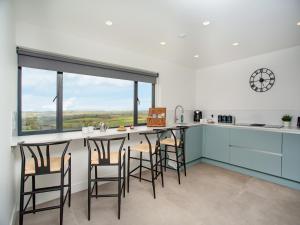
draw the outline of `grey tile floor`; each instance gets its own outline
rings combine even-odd
[[[115,224],[126,225],[184,225],[182,224],[197,225],[296,225],[300,224],[300,191],[295,190],[217,167],[205,164],[198,164],[188,168],[187,177],[182,178],[182,184],[178,186],[176,173],[172,171],[165,172],[165,188],[161,188],[160,181],[157,182],[157,199],[153,200],[151,184],[132,179],[130,185],[131,190],[122,201],[121,220],[117,219],[117,198],[108,198],[92,199],[92,208],[91,221],[87,221],[87,192],[83,191],[72,195],[72,205],[70,209],[65,205],[64,221],[64,225],[111,225]],[[24,225],[54,225],[59,224],[59,214],[58,210],[54,210],[30,215],[25,215],[24,220]],[[105,192],[115,190],[115,184],[109,183],[98,187],[100,190]],[[52,204],[54,201],[45,204],[45,205]]]

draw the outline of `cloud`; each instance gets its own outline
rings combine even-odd
[[[63,108],[64,110],[68,110],[74,106],[76,102],[76,98],[75,97],[71,97],[73,98],[64,99],[63,104]]]
[[[52,97],[43,96],[39,96],[32,94],[23,94],[22,99],[22,110],[25,111],[38,111],[36,112],[43,111],[55,111],[56,109],[56,102],[51,101],[53,100]]]
[[[133,85],[133,81],[131,81],[116,79],[101,77],[92,76],[84,75],[80,75],[74,74],[64,73],[64,81],[66,82],[70,82],[77,86],[81,87],[85,87],[98,86],[104,88],[118,87],[116,88],[132,87]],[[70,85],[70,84],[71,83],[67,84]]]

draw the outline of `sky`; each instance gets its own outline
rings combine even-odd
[[[64,110],[87,111],[108,111],[129,110],[133,110],[133,81],[130,81],[93,76],[64,73],[63,76],[63,104]],[[56,97],[56,72],[22,67],[22,111],[35,111],[39,112],[44,111],[56,111],[56,102],[52,100]],[[151,84],[139,82],[139,99],[140,101],[139,110],[147,110],[151,105],[151,92],[152,88]]]

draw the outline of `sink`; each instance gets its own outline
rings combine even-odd
[[[252,123],[254,124],[250,124],[250,126],[257,127],[263,127],[267,124]]]
[[[257,123],[249,124],[245,123],[242,123],[238,124],[235,125],[239,126],[246,126],[257,127],[272,128],[281,128],[284,126],[280,125],[275,125],[261,124]]]

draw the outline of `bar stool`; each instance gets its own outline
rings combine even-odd
[[[160,148],[160,137],[163,131],[164,130],[159,129],[151,131],[142,132],[138,135],[142,135],[146,138],[147,143],[140,142],[140,144],[132,146],[132,147],[128,146],[128,156],[127,179],[127,191],[129,194],[129,189],[130,177],[133,177],[139,179],[139,181],[143,180],[152,183],[153,193],[154,199],[156,198],[155,185],[155,181],[160,175],[161,177],[162,187],[164,187],[163,173],[162,158]],[[142,177],[142,170],[143,168],[151,171],[151,180]],[[138,160],[140,165],[130,171],[130,159]],[[156,144],[152,144],[150,140],[150,136],[156,136],[155,143]],[[139,153],[139,158],[131,156],[131,151]],[[143,153],[149,154],[149,159],[143,158]],[[142,161],[150,163],[150,167],[144,166]],[[133,173],[138,170],[139,168],[139,177],[131,173]],[[158,171],[158,166],[160,166],[160,171]],[[153,158],[155,155],[155,163]]]
[[[23,225],[23,216],[26,214],[39,212],[47,210],[60,209],[60,225],[64,224],[63,223],[63,209],[65,202],[68,196],[68,206],[71,207],[71,153],[66,154],[71,141],[62,141],[58,142],[38,143],[20,143],[21,161],[21,171],[20,194],[19,225]],[[55,206],[46,207],[40,208],[36,208],[36,194],[39,194],[54,191],[60,191],[60,204]],[[60,185],[56,186],[44,187],[40,188],[36,188],[36,176],[43,175],[48,175],[50,174],[60,174]],[[31,176],[32,184],[31,191],[25,191],[25,183]],[[49,155],[60,150],[62,152],[60,156],[56,154],[54,157]],[[27,211],[27,207],[32,199],[32,209]],[[29,197],[24,207],[24,196],[29,196]],[[65,177],[68,173],[68,182],[66,185],[64,182]],[[67,188],[66,194],[64,196],[64,189]],[[29,159],[30,155],[32,157]]]
[[[180,170],[183,165],[184,169],[184,173],[186,177],[186,169],[185,150],[185,146],[184,142],[185,138],[185,130],[189,127],[185,126],[180,126],[173,128],[169,128],[168,131],[170,131],[172,137],[161,139],[160,144],[165,147],[161,149],[162,153],[164,153],[164,159],[163,157],[164,162],[164,166],[165,172],[167,168],[169,169],[176,170],[177,170],[178,180],[179,185],[180,183]],[[171,161],[176,162],[176,169],[167,165],[167,160]],[[170,154],[175,154],[176,158],[175,160],[170,158]],[[171,147],[171,149],[168,148]]]
[[[121,195],[123,190],[123,197],[125,197],[125,150],[123,147],[126,137],[119,137],[115,138],[87,138],[88,154],[88,220],[90,220],[91,208],[91,198],[94,197],[96,198],[101,197],[118,197],[118,219],[120,219]],[[109,181],[118,181],[118,193],[108,194],[98,194],[98,182],[106,182]],[[104,166],[113,166],[118,168],[118,177],[98,177],[97,168]],[[111,143],[119,143],[119,151],[111,151]],[[94,177],[93,179],[91,173],[94,168]],[[123,175],[120,174],[123,169]],[[95,195],[93,193],[95,189]]]

